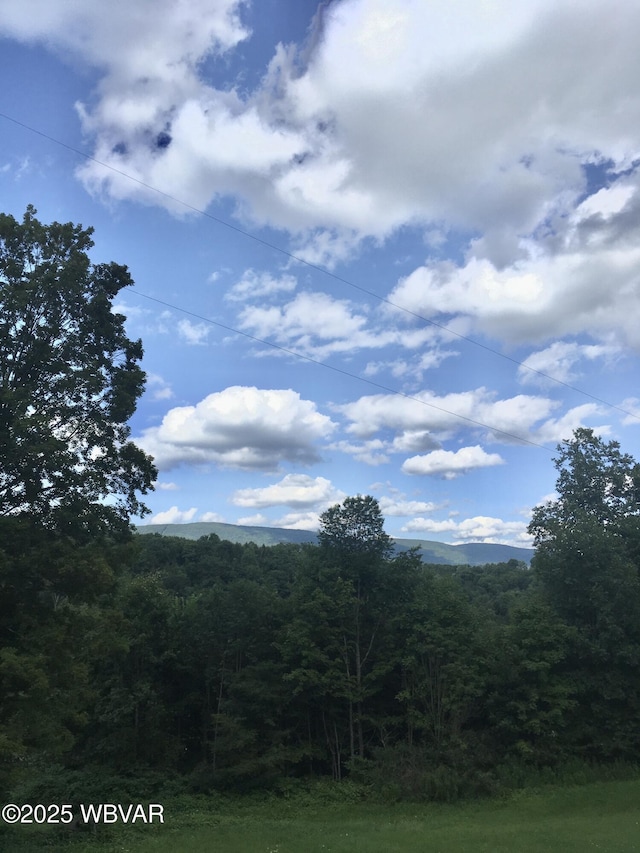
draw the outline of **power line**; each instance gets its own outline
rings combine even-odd
[[[440,323],[403,306],[375,292],[353,282],[319,265],[306,260],[276,244],[262,238],[246,230],[172,195],[78,149],[1,111],[0,117],[63,148],[120,176],[189,210],[209,219],[297,262],[356,290],[412,317],[437,328],[452,336],[478,347],[521,368],[584,396],[621,413],[640,421],[640,417],[634,413],[526,364],[481,342],[455,331]],[[175,309],[191,313],[179,307]],[[216,322],[204,318],[200,318],[208,322]],[[285,350],[295,355],[300,355],[292,351]],[[274,346],[267,341],[260,342]],[[234,329],[239,334],[246,334]]]

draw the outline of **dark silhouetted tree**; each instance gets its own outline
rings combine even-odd
[[[130,441],[128,421],[144,388],[145,375],[139,365],[142,355],[142,342],[129,340],[124,329],[125,316],[112,311],[113,299],[132,282],[126,267],[114,263],[93,265],[89,258],[92,230],[70,223],[45,225],[38,221],[34,208],[29,206],[21,223],[10,215],[0,214],[0,466],[0,516],[25,516],[41,526],[71,532],[127,528],[129,516],[146,512],[136,493],[146,493],[156,475],[152,460]]]

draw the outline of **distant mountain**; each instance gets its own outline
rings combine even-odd
[[[316,534],[310,531],[254,526],[244,526],[213,522],[196,522],[198,523],[157,525],[151,524],[138,526],[135,531],[140,534],[156,534],[186,538],[195,540],[214,533],[222,539],[241,544],[252,542],[258,545],[270,546],[281,543],[315,543],[317,539]],[[423,562],[453,565],[481,565],[487,563],[505,562],[515,559],[529,564],[533,555],[533,549],[486,543],[470,543],[458,545],[451,545],[428,540],[410,539],[394,539],[396,550],[403,551],[419,546]]]
[[[199,522],[193,523],[158,525],[153,524],[141,525],[135,529],[140,534],[158,533],[164,536],[173,536],[195,540],[215,533],[221,539],[241,544],[252,542],[258,545],[268,546],[283,543],[315,543],[317,538],[315,533],[308,531],[255,526],[244,526],[214,522]]]

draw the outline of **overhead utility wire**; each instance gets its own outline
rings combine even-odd
[[[501,435],[506,436],[522,443],[542,449],[551,454],[552,450],[544,445],[463,415],[426,401],[419,397],[403,392],[348,371],[344,369],[327,363],[313,357],[251,334],[210,318],[144,293],[133,287],[128,291],[171,309],[176,310],[202,321],[236,334],[241,335],[255,342],[266,345],[285,353],[351,378],[357,380],[384,391],[419,403],[423,405]]]
[[[353,282],[325,268],[304,259],[287,250],[229,222],[205,211],[92,156],[83,151],[72,146],[5,113],[0,112],[0,117],[82,157],[155,193],[250,239],[287,257],[367,295],[393,308],[442,330],[451,335],[483,349],[549,381],[553,382],[640,421],[640,417],[634,413],[532,367],[485,344],[455,331],[440,323],[411,310],[379,294]]]

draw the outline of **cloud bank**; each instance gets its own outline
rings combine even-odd
[[[320,263],[347,258],[366,237],[381,241],[408,225],[442,236],[456,230],[469,236],[467,258],[461,265],[427,262],[401,281],[391,296],[403,306],[427,316],[469,316],[477,330],[502,340],[538,342],[584,332],[604,342],[640,347],[640,333],[634,310],[640,297],[640,202],[637,167],[640,157],[640,53],[637,49],[640,5],[619,0],[604,6],[595,0],[531,0],[527,3],[432,0],[344,0],[321,7],[313,37],[302,47],[278,45],[254,90],[216,86],[210,65],[251,38],[248,6],[241,0],[144,1],[112,7],[97,0],[34,0],[4,8],[0,33],[28,42],[42,42],[95,68],[100,77],[93,99],[77,109],[94,156],[77,171],[86,188],[117,199],[134,198],[184,213],[170,195],[202,210],[224,195],[235,200],[237,215],[248,222],[287,230],[300,254]],[[323,297],[301,294],[283,309],[246,310],[245,328],[259,330],[280,322],[283,336],[304,338],[306,301]],[[338,330],[364,337],[363,319],[337,304],[319,306],[334,327],[332,350],[340,349]],[[292,282],[253,276],[237,283],[228,298],[292,289]],[[190,343],[201,342],[200,328],[182,328]],[[594,170],[603,186],[589,186]]]

